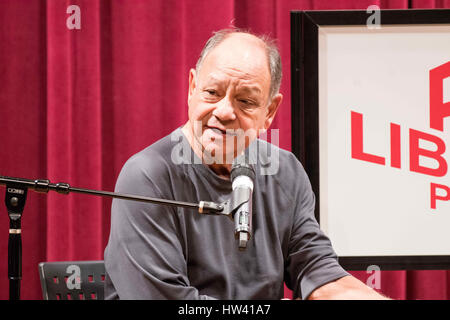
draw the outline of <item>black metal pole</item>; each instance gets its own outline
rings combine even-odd
[[[22,277],[22,250],[21,227],[21,220],[26,201],[27,193],[28,188],[19,184],[7,183],[6,186],[6,192],[5,201],[10,221],[8,245],[8,276],[10,285],[9,290],[9,296],[10,300],[20,300],[20,285]]]
[[[9,300],[20,300],[20,288],[22,276],[22,242],[20,233],[12,233],[10,228],[8,247],[8,267],[9,289]]]

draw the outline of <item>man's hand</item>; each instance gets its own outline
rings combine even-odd
[[[372,289],[359,280],[352,276],[346,276],[334,281],[326,284],[318,288],[312,292],[308,298],[308,300],[378,300],[388,300],[389,298],[383,296]]]

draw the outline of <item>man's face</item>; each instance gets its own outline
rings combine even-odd
[[[189,121],[192,131],[195,145],[194,149],[201,150],[203,157],[211,156],[216,160],[213,162],[222,164],[231,163],[232,159],[242,152],[259,134],[261,130],[266,130],[272,122],[281,99],[280,93],[274,97],[269,97],[270,86],[271,82],[268,60],[263,43],[255,37],[245,34],[232,34],[206,56],[198,73],[192,69],[189,76]]]

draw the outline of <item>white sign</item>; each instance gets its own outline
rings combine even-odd
[[[450,174],[448,169],[450,158],[450,25],[384,26],[379,29],[369,29],[364,26],[336,27],[319,27],[319,127],[320,157],[320,226],[330,238],[338,256],[450,255]]]

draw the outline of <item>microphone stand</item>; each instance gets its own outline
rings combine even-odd
[[[0,185],[6,186],[6,192],[5,201],[10,221],[8,247],[8,267],[9,289],[9,300],[20,300],[20,282],[22,278],[22,250],[21,227],[21,220],[25,205],[28,189],[32,190],[39,193],[47,193],[51,191],[66,195],[72,192],[91,195],[143,202],[165,205],[188,208],[197,210],[200,214],[228,216],[234,222],[234,214],[238,208],[249,200],[242,196],[236,197],[232,195],[230,199],[220,204],[214,202],[202,201],[194,203],[155,198],[113,192],[85,189],[72,187],[66,183],[52,183],[48,180],[34,180],[19,178],[0,176]]]

